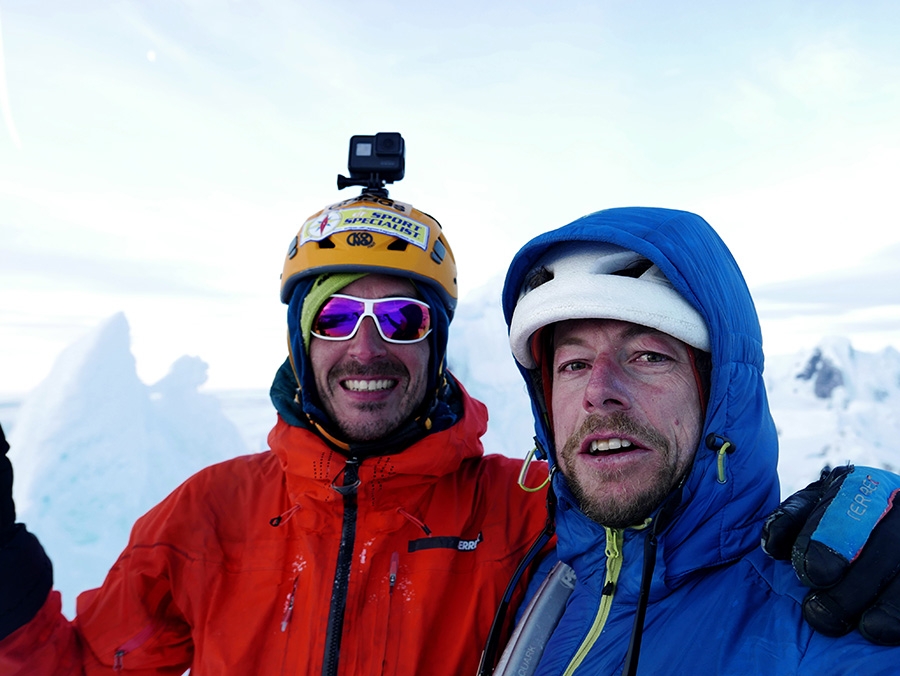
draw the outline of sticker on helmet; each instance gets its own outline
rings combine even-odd
[[[429,226],[418,222],[389,210],[365,207],[327,210],[307,221],[301,229],[300,236],[300,246],[310,241],[320,241],[336,233],[348,231],[365,231],[379,233],[396,237],[425,250],[429,239]]]

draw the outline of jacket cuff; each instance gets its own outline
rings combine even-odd
[[[11,539],[0,549],[0,641],[33,619],[45,602],[52,587],[52,565],[38,539],[25,528],[24,524],[16,524],[14,528],[15,532]]]

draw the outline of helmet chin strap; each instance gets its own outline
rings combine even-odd
[[[300,393],[301,389],[300,380],[297,370],[294,358],[291,342],[290,329],[287,329],[287,338],[288,356],[296,385],[294,399],[296,403],[300,404]]]
[[[304,412],[307,420],[316,433],[335,447],[345,452],[350,452],[350,444],[336,437],[332,434],[307,413]],[[295,402],[302,407],[301,393],[302,387],[295,363],[289,329],[287,338],[288,348],[288,356],[296,385],[294,397]]]

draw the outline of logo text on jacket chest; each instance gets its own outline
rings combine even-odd
[[[474,551],[483,540],[483,536],[480,532],[474,539],[463,539],[462,537],[450,536],[437,536],[417,539],[409,541],[408,551],[411,552],[433,549],[452,549],[460,551]]]

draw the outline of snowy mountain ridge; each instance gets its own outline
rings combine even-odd
[[[810,477],[824,465],[834,466],[848,462],[900,471],[900,413],[900,352],[890,346],[875,354],[856,351],[845,337],[827,337],[819,345],[790,357],[780,357],[768,360],[764,374],[771,408],[779,431],[780,454],[779,473],[782,479],[782,494],[789,493],[805,485]]]

